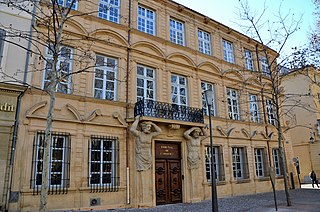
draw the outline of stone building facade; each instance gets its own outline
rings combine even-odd
[[[70,59],[67,71],[75,71],[81,67],[70,58],[79,51],[79,47],[88,48],[96,55],[91,69],[72,76],[59,86],[54,113],[50,159],[48,210],[71,209],[91,210],[132,207],[152,207],[162,204],[185,202],[198,202],[211,197],[211,184],[210,163],[214,161],[216,172],[217,192],[219,197],[272,191],[269,176],[269,166],[274,167],[276,176],[276,189],[283,189],[283,178],[280,168],[277,139],[273,110],[266,97],[261,95],[262,86],[269,82],[268,73],[262,55],[256,56],[256,49],[262,48],[259,43],[232,29],[184,6],[168,0],[155,0],[105,1],[93,0],[94,4],[79,0],[71,14],[90,13],[70,20],[64,32],[69,36],[64,48],[69,54],[63,61]],[[31,88],[24,93],[21,107],[11,192],[16,198],[9,202],[9,210],[33,211],[39,208],[42,169],[43,141],[49,98],[42,90]],[[28,79],[34,87],[45,88],[47,65],[34,56],[29,67],[44,70],[28,73]],[[214,90],[212,126],[214,158],[210,158],[208,119],[208,113],[202,92],[208,89]],[[287,158],[292,158],[291,142],[283,142]],[[93,13],[105,5],[112,9]],[[51,57],[47,50],[43,49],[44,53]],[[260,68],[265,76],[260,77]],[[270,54],[277,56],[270,48]],[[293,170],[289,163],[288,170]]]

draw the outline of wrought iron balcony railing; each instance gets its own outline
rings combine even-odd
[[[183,121],[199,123],[204,123],[204,120],[203,109],[189,107],[175,104],[171,104],[147,99],[144,99],[137,102],[136,102],[134,110],[134,115],[147,116],[151,117],[167,119]]]

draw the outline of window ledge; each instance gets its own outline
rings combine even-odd
[[[216,183],[217,186],[223,185],[226,185],[226,181],[219,181],[217,182]],[[211,186],[211,182],[204,181],[202,184],[204,185]]]
[[[255,181],[268,181],[271,179],[268,177],[255,177]]]
[[[233,182],[237,184],[247,183],[251,181],[249,177],[248,179],[244,179],[234,180]]]

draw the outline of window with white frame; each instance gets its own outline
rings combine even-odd
[[[58,4],[58,5],[68,8],[70,8],[71,3],[72,4],[71,9],[76,10],[78,9],[78,0],[57,0]]]
[[[44,90],[48,90],[50,86],[55,80],[58,82],[56,87],[56,91],[58,92],[65,93],[71,93],[72,73],[72,65],[73,49],[69,47],[63,46],[59,49],[56,67],[56,73],[54,73],[53,62],[54,62],[53,53],[50,49],[54,47],[53,46],[49,46],[46,51],[45,66],[43,84],[43,88]]]
[[[149,67],[138,65],[137,68],[137,101],[139,101],[143,99],[155,100],[155,70]]]
[[[205,164],[206,178],[208,182],[211,182],[212,178],[211,173],[211,166],[212,160],[214,165],[216,181],[221,181],[225,180],[224,177],[224,172],[223,155],[220,147],[215,146],[214,148],[213,146],[213,161],[211,158],[211,147],[209,146],[205,146]]]
[[[89,184],[92,192],[97,191],[101,192],[102,191],[117,191],[119,184],[119,163],[118,156],[119,152],[118,145],[118,138],[109,136],[91,136],[89,148]]]
[[[235,63],[234,58],[234,53],[233,44],[231,42],[224,40],[222,40],[223,47],[224,59],[226,61],[231,63]]]
[[[271,99],[266,99],[266,105],[267,111],[268,123],[272,125],[276,125],[275,114],[274,107]]]
[[[280,152],[278,148],[273,148],[272,150],[272,154],[274,165],[274,169],[276,177],[277,176],[281,176],[282,174],[280,160]]]
[[[210,83],[205,82],[201,82],[202,96],[202,107],[205,115],[209,115],[208,107],[207,105],[206,98],[204,92],[204,91],[209,90],[211,90],[215,92],[214,85]],[[211,115],[216,116],[215,101],[215,95],[211,104]]]
[[[247,69],[252,71],[254,70],[253,61],[253,57],[252,52],[246,49],[244,51],[245,61],[245,65]]]
[[[266,152],[265,148],[256,148],[255,150],[254,148],[255,160],[255,164],[256,176],[259,177],[264,177],[268,176],[267,173],[267,163]]]
[[[270,76],[271,72],[270,72],[268,60],[264,57],[260,57],[261,67],[262,74],[266,76]]]
[[[259,123],[260,122],[259,118],[258,101],[257,95],[249,94],[250,110],[250,120],[251,122],[255,122]]]
[[[1,29],[0,30],[0,66],[1,64],[2,58],[3,56],[4,42],[6,34],[5,30]]]
[[[178,75],[172,74],[171,78],[172,88],[172,103],[174,104],[187,106],[187,81],[186,77]]]
[[[98,17],[115,23],[119,23],[120,15],[120,0],[99,0],[98,13]]]
[[[236,90],[229,88],[227,88],[227,92],[228,110],[228,114],[230,119],[236,120],[240,120],[239,105],[239,100],[238,95]]]
[[[177,44],[184,46],[185,45],[185,41],[184,34],[185,34],[184,29],[184,23],[181,22],[177,20],[170,18],[170,41]]]
[[[232,147],[233,168],[233,176],[235,180],[248,179],[249,177],[248,167],[246,155],[246,149],[243,147]]]
[[[210,55],[211,55],[211,42],[210,35],[209,33],[199,29],[198,32],[198,43],[199,51],[205,54]]]
[[[155,35],[155,13],[154,11],[139,5],[138,8],[138,30],[152,35]]]
[[[318,118],[317,123],[317,132],[320,137],[320,120]]]
[[[49,186],[49,192],[66,192],[66,188],[69,187],[70,175],[70,134],[66,133],[52,133],[51,136],[50,148],[49,161],[49,180],[48,178]],[[33,165],[32,186],[37,193],[42,184],[43,165],[44,149],[44,144],[45,136],[44,132],[37,132],[35,138],[34,142],[33,157]]]
[[[94,70],[95,74],[94,81],[94,98],[110,100],[114,101],[116,100],[117,84],[117,60],[113,58],[97,55],[96,58],[96,62]]]

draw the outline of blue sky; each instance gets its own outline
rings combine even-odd
[[[291,52],[291,48],[296,46],[298,47],[303,45],[307,43],[308,34],[313,26],[315,21],[313,15],[314,10],[314,6],[311,0],[248,0],[249,5],[252,11],[256,11],[257,15],[261,11],[265,2],[266,2],[267,10],[265,14],[264,19],[275,20],[280,3],[282,2],[281,10],[283,14],[289,12],[294,14],[295,19],[298,19],[302,14],[302,22],[299,26],[300,28],[291,38],[286,44],[285,49],[280,53],[287,54]],[[238,7],[239,9],[239,0],[173,0],[179,3],[198,12],[207,16],[213,19],[238,31],[243,33],[239,26],[236,22],[239,22]]]

